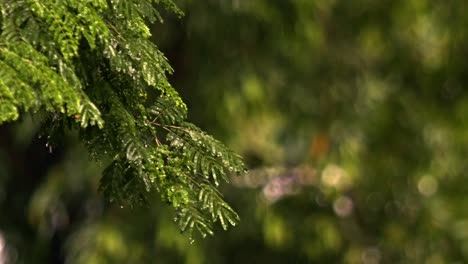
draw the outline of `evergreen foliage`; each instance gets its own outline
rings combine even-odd
[[[224,229],[238,221],[238,215],[224,200],[216,188],[221,180],[228,180],[227,174],[240,173],[245,169],[241,159],[215,139],[187,121],[187,108],[165,76],[173,72],[165,57],[149,39],[151,33],[145,22],[163,21],[158,10],[162,8],[181,15],[181,10],[170,0],[1,0],[0,64],[0,123],[17,120],[25,112],[43,113],[47,115],[44,130],[52,145],[56,135],[69,128],[78,130],[92,157],[99,161],[113,160],[103,173],[101,189],[111,202],[129,206],[146,203],[149,191],[158,190],[162,198],[176,210],[176,218],[182,231],[198,230],[204,236],[212,233],[212,223],[219,221]]]

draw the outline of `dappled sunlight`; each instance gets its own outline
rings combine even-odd
[[[164,156],[160,165],[177,164],[181,167],[170,174],[160,171],[143,171],[134,178],[122,177],[123,184],[108,188],[122,188],[140,202],[141,196],[131,190],[132,184],[152,178],[142,190],[149,200],[135,206],[125,203],[107,203],[99,189],[103,168],[120,156],[135,158],[132,153],[118,153],[97,165],[79,143],[82,134],[65,137],[51,151],[45,137],[38,138],[40,123],[28,118],[0,129],[0,264],[7,264],[11,258],[19,261],[49,263],[54,256],[61,263],[187,263],[349,263],[353,264],[414,263],[468,263],[468,162],[468,50],[468,5],[460,1],[399,0],[389,1],[354,0],[341,1],[311,0],[283,1],[255,0],[218,0],[196,1],[177,1],[185,14],[182,18],[161,11],[165,23],[151,26],[152,37],[175,71],[167,77],[188,107],[188,119],[226,144],[243,159],[248,169],[245,174],[230,173],[228,167],[217,171],[200,160],[199,152],[188,152],[182,139],[173,142],[184,155],[174,157]],[[220,182],[219,191],[186,193],[175,183],[179,181],[201,186],[215,181],[203,174],[207,170],[220,179],[225,176],[229,183]],[[202,210],[214,226],[197,226],[213,229],[214,235],[191,232]],[[201,202],[202,206],[175,213],[167,204],[187,205],[190,200]],[[148,101],[125,111],[131,114],[158,96],[160,89],[148,92]],[[240,222],[218,216],[220,209],[239,213]],[[162,137],[148,140],[158,146],[169,131],[156,127]],[[197,169],[187,172],[187,161],[192,158]],[[163,181],[172,186],[167,196],[161,195],[166,185],[160,185]],[[211,203],[208,197],[224,198],[226,203]],[[223,227],[230,224],[236,226],[223,232]],[[219,159],[220,164],[229,163],[231,159]],[[155,83],[158,76],[147,73]],[[160,153],[173,153],[169,147]],[[186,227],[182,233],[176,223]],[[217,152],[205,146],[204,151]]]

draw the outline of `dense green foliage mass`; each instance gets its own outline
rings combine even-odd
[[[0,123],[17,120],[24,112],[40,112],[45,116],[44,133],[49,140],[48,144],[53,148],[55,140],[68,129],[77,129],[91,156],[97,160],[111,162],[104,171],[100,188],[111,202],[130,206],[147,202],[147,193],[158,189],[163,200],[176,209],[177,220],[182,230],[198,230],[203,236],[213,233],[211,223],[219,221],[224,229],[238,221],[238,216],[224,200],[216,188],[221,180],[227,180],[228,173],[241,173],[245,168],[239,157],[213,138],[186,120],[187,107],[167,79],[166,74],[173,72],[166,58],[149,39],[151,35],[146,22],[162,21],[158,10],[162,7],[172,12],[181,13],[172,1],[118,0],[106,1],[56,0],[44,1],[31,1],[1,0],[0,5],[1,14],[0,51]]]

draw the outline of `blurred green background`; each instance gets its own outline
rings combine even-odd
[[[250,171],[247,175],[231,179],[233,184],[223,186],[223,193],[242,218],[240,225],[225,232],[219,229],[215,236],[190,243],[173,222],[173,214],[156,196],[150,208],[123,208],[107,205],[97,190],[101,171],[105,164],[97,164],[90,160],[73,131],[68,131],[59,148],[46,147],[47,135],[39,138],[40,117],[23,116],[23,122],[0,126],[0,263],[253,263],[468,263],[468,257],[468,94],[465,88],[468,78],[468,5],[466,1],[417,0],[294,0],[179,0],[179,4],[186,14],[182,19],[166,14],[164,24],[153,25],[153,40],[167,56],[175,71],[170,80],[187,103],[191,120],[230,146],[244,157]]]

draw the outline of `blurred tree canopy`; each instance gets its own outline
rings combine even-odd
[[[165,23],[152,26],[152,39],[168,58],[175,72],[168,79],[179,92],[189,109],[189,119],[225,142],[244,157],[250,171],[246,176],[234,177],[232,186],[224,186],[222,192],[241,217],[240,225],[226,233],[218,232],[213,238],[196,240],[193,244],[179,232],[168,209],[158,204],[156,196],[150,207],[131,209],[105,206],[97,189],[100,166],[89,162],[75,136],[69,135],[62,147],[50,154],[46,153],[44,140],[35,136],[39,125],[27,118],[21,124],[2,127],[0,173],[0,252],[21,263],[60,261],[70,263],[418,263],[463,263],[468,261],[468,227],[466,169],[468,130],[468,96],[464,86],[467,81],[468,6],[461,1],[397,0],[389,1],[351,0],[347,1],[305,0],[292,1],[240,0],[213,0],[201,1],[181,0],[176,2],[185,14],[182,18],[164,13]]]

